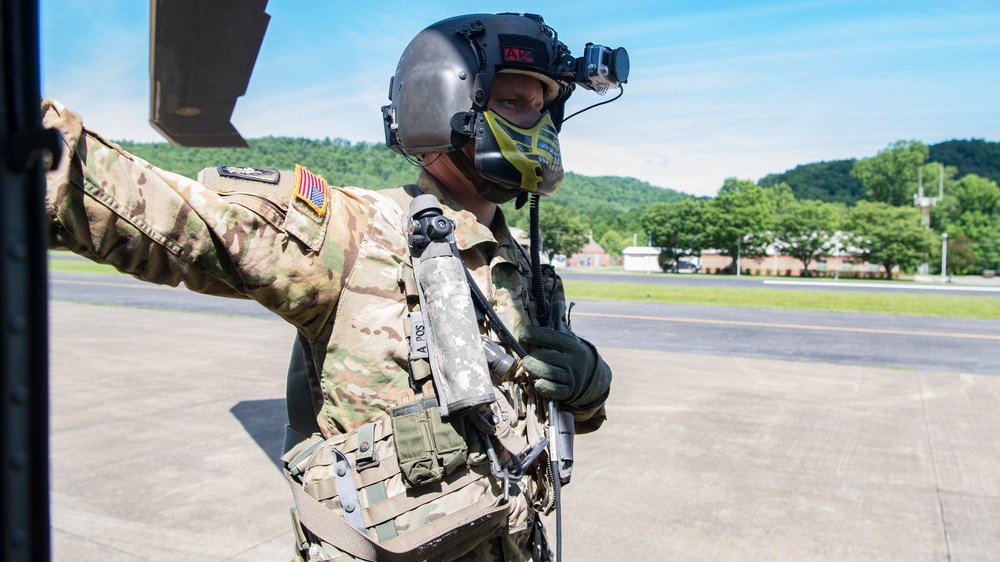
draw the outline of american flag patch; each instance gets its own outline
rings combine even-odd
[[[296,197],[303,200],[321,216],[325,213],[327,200],[327,184],[324,179],[314,174],[297,164],[296,165]]]

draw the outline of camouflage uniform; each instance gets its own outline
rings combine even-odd
[[[51,220],[50,247],[67,249],[150,282],[188,288],[205,294],[252,299],[285,319],[310,341],[320,376],[321,404],[317,421],[324,438],[344,433],[385,414],[391,407],[413,400],[407,368],[408,347],[403,328],[408,311],[400,279],[410,271],[410,256],[402,223],[406,210],[382,193],[355,188],[326,188],[321,207],[298,196],[285,185],[243,180],[220,182],[216,189],[182,176],[161,170],[83,128],[80,116],[55,102],[43,102],[44,126],[60,130],[68,147],[57,170],[49,173],[46,210]],[[422,191],[439,196],[446,216],[455,223],[455,238],[466,266],[498,314],[514,334],[528,319],[529,292],[522,281],[529,267],[499,212],[492,231],[459,206],[424,172],[417,183]],[[531,504],[523,497],[510,512],[510,534],[502,545],[483,543],[470,554],[470,559],[530,559]],[[576,414],[579,421],[596,427],[603,418],[603,408]]]

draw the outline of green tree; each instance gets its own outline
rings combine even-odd
[[[839,226],[842,207],[835,204],[812,200],[810,201],[796,201],[784,207],[777,216],[775,223],[775,236],[782,254],[791,256],[804,263],[804,276],[810,276],[809,264],[817,258],[829,253],[834,244],[833,236]]]
[[[730,178],[725,181],[716,198],[712,199],[707,206],[704,219],[705,231],[704,247],[711,247],[732,258],[734,270],[737,255],[750,256],[761,256],[765,254],[765,249],[772,239],[770,230],[776,211],[778,194],[784,194],[785,190],[778,190],[757,186],[752,181]]]
[[[973,211],[982,213],[986,215],[993,215],[1000,211],[1000,186],[994,181],[972,174],[967,174],[957,181],[954,188],[954,195],[961,213]]]
[[[557,193],[547,200],[570,209],[577,216],[586,217],[585,221],[593,231],[595,239],[599,239],[610,228],[622,233],[638,232],[639,218],[643,209],[657,202],[668,202],[684,198],[684,194],[670,189],[657,187],[633,178],[607,176],[593,177],[567,172]],[[528,207],[524,206],[518,211],[512,203],[504,206],[504,213],[511,224],[527,225]]]
[[[574,215],[565,207],[559,206],[549,202],[542,202],[539,208],[539,227],[542,245],[541,250],[551,261],[554,255],[561,254],[568,256],[579,251],[587,242],[588,227],[578,217]]]
[[[966,275],[972,273],[976,267],[975,245],[974,241],[962,233],[948,238],[947,262],[946,266],[948,274],[961,275]],[[931,255],[933,263],[940,264],[941,260],[941,244],[936,244],[934,250]]]
[[[705,218],[707,211],[708,201],[700,199],[689,198],[671,203],[658,203],[651,206],[643,213],[641,221],[644,230],[650,232],[653,245],[661,248],[660,262],[664,265],[665,270],[673,267],[681,256],[699,254],[704,247],[705,229]]]
[[[614,230],[607,230],[600,238],[598,242],[603,249],[610,255],[619,258],[623,257],[623,250],[629,245],[630,241],[623,235]]]
[[[867,198],[872,201],[885,203],[896,206],[912,205],[911,199],[916,190],[918,171],[928,158],[929,148],[921,142],[914,140],[907,141],[899,140],[873,157],[862,159],[856,162],[850,174],[858,179],[865,188]]]
[[[1000,188],[995,181],[972,174],[968,174],[957,181],[945,182],[945,198],[931,211],[932,227],[941,232],[947,232],[952,240],[959,240],[961,235],[969,239],[972,253],[975,257],[976,265],[966,272],[995,268],[996,242],[997,224],[1000,220]]]
[[[996,271],[1000,270],[1000,216],[993,216],[991,222],[991,228],[988,234],[975,243],[975,251],[976,263],[974,271],[981,272],[984,270],[991,270]]]
[[[853,255],[868,262],[881,265],[885,270],[887,279],[892,279],[892,270],[898,266],[902,269],[914,267],[922,262],[924,254],[928,253],[931,246],[930,231],[923,226],[920,211],[911,207],[898,207],[884,203],[861,201],[847,213],[844,228],[853,235],[846,244],[848,251]]]

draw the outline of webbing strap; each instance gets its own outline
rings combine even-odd
[[[335,479],[344,519],[354,528],[365,534],[366,528],[362,514],[362,510],[358,492],[354,485],[351,466],[345,454],[334,448],[333,453],[336,459],[335,464]]]
[[[410,204],[415,197],[423,193],[416,184],[406,184],[396,188],[380,191],[394,201],[399,207],[402,212],[406,212],[409,208]]]
[[[357,432],[352,432],[335,435],[325,440],[327,444],[335,447],[346,454],[354,453],[359,449]],[[376,442],[386,439],[391,433],[391,425],[386,415],[373,421],[373,438]],[[318,438],[322,440],[320,436],[313,435],[313,438]],[[331,459],[327,464],[333,463]]]
[[[437,500],[443,496],[453,493],[483,478],[486,474],[486,467],[474,467],[460,477],[453,479],[446,479],[439,482],[433,487],[436,491],[430,491],[415,495],[400,494],[377,504],[371,505],[364,510],[365,519],[368,524],[377,524],[391,519],[401,514],[412,510]]]
[[[530,449],[529,443],[516,433],[504,415],[504,411],[499,415],[494,415],[494,419],[490,422],[476,423],[477,427],[491,436],[497,439],[501,446],[512,455],[515,456],[522,454],[525,450]],[[497,408],[503,408],[498,405],[506,401],[506,397],[495,388]]]
[[[288,422],[286,428],[283,449],[286,453],[297,443],[311,435],[320,431],[316,418],[316,412],[313,405],[312,392],[309,380],[309,370],[313,363],[306,355],[310,349],[308,340],[299,332],[294,340],[286,377],[286,410]]]
[[[375,444],[375,423],[368,423],[357,429],[357,438],[358,448],[355,454],[355,463],[359,470],[361,470],[368,466],[378,462]]]
[[[407,320],[405,328],[408,342],[412,336],[412,328],[410,324],[420,317],[420,297],[417,283],[412,271],[404,269],[401,264],[400,275],[400,280],[406,296],[410,316]],[[401,212],[405,216],[414,198],[422,194],[418,186],[414,184],[407,184],[394,189],[386,190],[382,192],[397,204]],[[411,357],[408,357],[408,367],[415,388],[419,387],[421,382],[431,377],[432,372],[430,360],[426,355],[422,357],[414,357],[411,349]],[[404,218],[403,227],[403,232],[407,233],[408,225]]]
[[[390,462],[364,471],[353,475],[354,481],[357,488],[366,488],[374,484],[388,479],[400,473],[400,470],[397,462]],[[312,496],[320,500],[328,499],[336,496],[337,494],[335,479],[326,479],[304,485],[307,492]]]
[[[485,476],[485,468],[475,470],[471,470],[459,477],[452,477],[441,482],[433,492],[429,491],[414,496],[398,495],[390,499],[388,497],[375,500],[369,495],[368,507],[363,510],[366,527],[380,524],[389,521],[400,514],[437,500],[444,495],[457,491]],[[321,501],[339,496],[338,478],[331,478],[305,485],[304,489],[310,496]],[[357,487],[369,490],[382,481],[374,481]],[[370,471],[364,471],[360,476],[364,476]],[[355,474],[355,483],[358,479]]]
[[[392,539],[385,544],[379,544],[356,530],[317,500],[308,495],[285,469],[285,475],[290,484],[301,524],[320,539],[355,557],[386,562],[413,562],[433,557],[466,542],[477,542],[502,530],[507,521],[505,501],[493,506],[491,496],[485,496],[476,503],[460,510],[451,517],[438,519],[408,533]],[[447,520],[458,520],[453,524],[446,524]]]
[[[373,505],[388,499],[387,490],[384,482],[379,481],[365,489],[367,500],[369,505]],[[394,520],[389,520],[374,526],[380,543],[384,543],[398,535]]]

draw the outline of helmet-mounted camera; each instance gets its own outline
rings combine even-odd
[[[575,77],[574,82],[590,90],[603,94],[610,88],[619,88],[622,84],[627,83],[630,67],[629,57],[625,48],[621,47],[615,49],[587,42],[584,55],[575,60]]]

